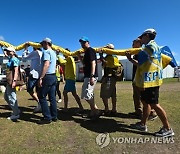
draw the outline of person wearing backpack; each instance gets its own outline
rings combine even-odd
[[[104,115],[110,116],[116,116],[117,114],[116,104],[117,100],[116,95],[116,91],[117,73],[118,67],[122,67],[122,65],[119,61],[117,56],[115,55],[106,55],[106,57],[103,57],[103,53],[100,53],[100,59],[104,68],[104,76],[102,78],[101,89],[100,93],[100,97],[102,98],[104,105],[105,109],[104,110]],[[112,109],[111,111],[109,110],[108,101],[110,97],[112,101]],[[114,45],[112,44],[107,44],[105,47],[105,48],[114,49]]]

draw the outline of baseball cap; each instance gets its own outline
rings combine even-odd
[[[155,29],[151,28],[147,29],[138,37],[141,38],[142,38],[143,35],[148,34],[152,34],[156,36],[157,33],[156,33]]]
[[[79,41],[79,42],[83,42],[81,41],[85,42],[89,42],[89,41],[88,37],[84,36],[80,38]]]
[[[110,43],[108,43],[105,47],[110,49],[114,49],[114,45]]]
[[[44,39],[39,43],[42,44],[43,42],[47,42],[51,44],[52,44],[52,42],[50,38],[46,38]]]
[[[4,51],[13,51],[15,54],[15,48],[11,46],[9,47],[4,49]]]

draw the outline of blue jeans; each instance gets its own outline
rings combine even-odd
[[[17,99],[16,95],[16,91],[15,88],[12,88],[11,85],[7,84],[6,89],[4,94],[4,98],[8,104],[11,108],[13,112],[12,114],[15,115],[19,115],[20,111],[18,107]]]
[[[56,84],[57,80],[55,74],[51,74],[49,75],[45,75],[45,76],[42,81],[42,86],[39,90],[39,101],[41,105],[42,111],[42,113],[44,117],[44,119],[50,120],[55,119],[57,119],[57,106],[55,94],[56,90]],[[48,103],[46,99],[47,94],[49,96],[50,106],[49,108]]]

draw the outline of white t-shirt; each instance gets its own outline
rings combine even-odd
[[[24,61],[25,60],[31,60],[30,70],[30,74],[32,74],[33,78],[34,78],[38,79],[39,77],[39,75],[41,71],[41,62],[42,52],[38,50],[33,50],[31,53],[22,57]]]

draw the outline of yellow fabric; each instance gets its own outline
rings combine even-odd
[[[146,60],[143,64],[139,65],[138,66],[136,72],[134,81],[136,86],[142,88],[146,88],[159,86],[161,85],[163,81],[162,76],[162,69],[163,71],[162,62],[162,58],[160,58],[160,61],[152,56],[154,55],[152,54],[157,53],[157,55],[161,54],[157,51],[159,51],[159,47],[157,45],[154,41],[150,41],[148,45],[148,47],[145,47],[142,52],[146,52],[149,56],[149,60]],[[150,47],[151,49],[151,50],[149,49]],[[139,54],[138,56],[140,56]]]
[[[105,67],[114,68],[115,68],[121,65],[119,62],[118,58],[116,57],[118,56],[108,55],[104,58],[106,62],[106,63]]]
[[[61,77],[60,70],[60,66],[58,64],[56,67],[56,76],[58,81],[60,81],[60,75]]]
[[[0,46],[10,47],[10,46],[14,47],[16,51],[23,50],[21,49],[25,48],[25,43],[21,44],[17,46],[13,46],[13,45],[4,41],[0,41]]]
[[[59,56],[58,60],[61,65],[65,65],[67,61],[64,59],[60,57]]]
[[[142,48],[131,48],[127,49],[117,50],[105,48],[92,48],[97,52],[103,52],[107,54],[119,55],[124,56],[125,56],[125,54],[127,51],[131,53],[132,55],[137,54],[140,50],[141,52]],[[84,49],[80,48],[82,49],[76,50],[78,51],[71,52],[71,56],[74,56],[78,54],[79,53],[83,53],[84,51]]]
[[[133,48],[120,50],[116,50],[105,48],[94,48],[96,52],[100,52],[102,49],[102,52],[109,54],[111,54],[125,56],[125,52],[128,51],[133,55],[133,54],[137,54],[141,49],[142,48]],[[82,48],[73,52],[70,52],[59,46],[52,44],[52,49],[56,51],[58,51],[67,56],[74,56],[79,54],[77,53],[82,53],[84,52],[84,48],[83,50]],[[0,41],[0,46],[4,46],[7,47],[12,46],[14,47],[16,51],[23,50],[21,49],[25,48],[25,43],[21,44],[17,46],[13,46],[13,45],[4,41]],[[30,46],[37,48],[42,48],[41,44],[40,43],[30,42],[32,41],[28,42]]]
[[[73,57],[71,56],[69,56],[64,60],[61,58],[58,59],[60,63],[60,64],[65,65],[65,79],[76,80],[76,65]]]
[[[67,51],[69,50],[66,50],[63,48],[59,46],[52,44],[52,48],[53,50],[61,52],[63,54],[68,56],[71,55],[71,52]],[[42,48],[41,44],[39,43],[29,42],[29,45],[36,48]]]
[[[172,58],[164,54],[161,54],[162,60],[162,62],[163,70],[166,66],[167,68],[167,65],[171,62]]]
[[[128,52],[126,51],[131,52],[129,53],[133,55],[138,53],[143,49],[141,48],[131,48],[127,49],[117,50],[105,48],[96,48],[96,50],[95,48],[96,52],[100,52],[101,51],[107,54],[119,55],[124,56],[125,56],[125,53]]]

